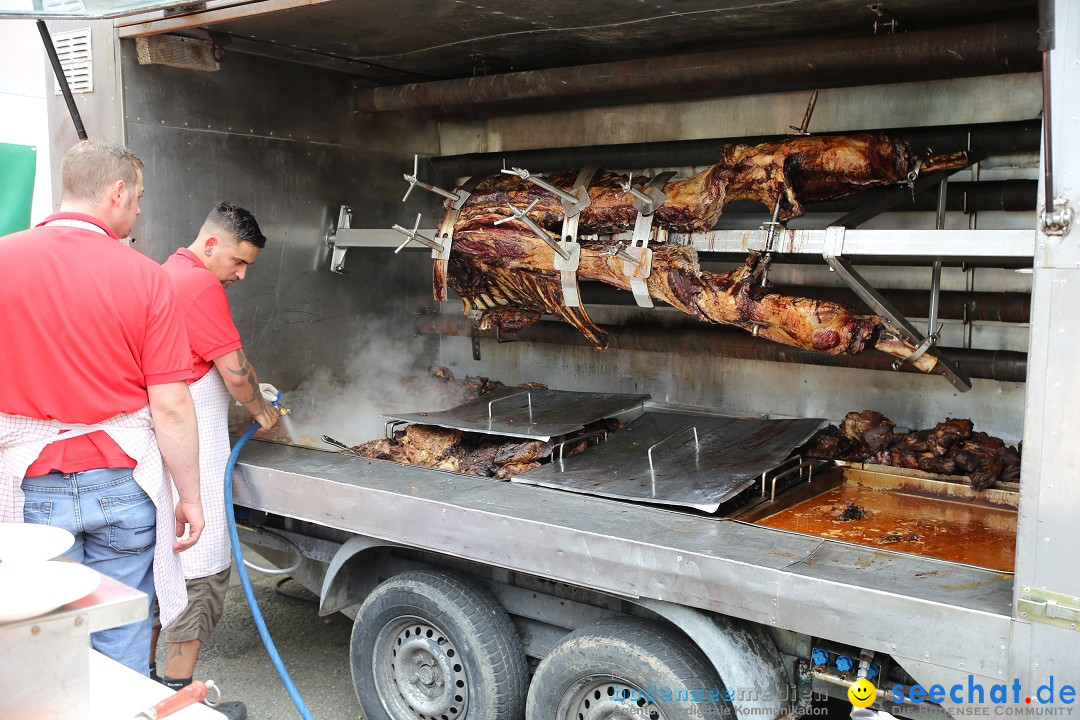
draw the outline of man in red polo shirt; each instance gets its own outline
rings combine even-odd
[[[175,623],[165,630],[166,666],[161,681],[176,691],[191,683],[199,651],[222,616],[231,568],[231,549],[224,508],[224,471],[229,455],[228,412],[233,399],[243,405],[263,428],[273,428],[280,416],[272,404],[276,390],[264,395],[255,372],[245,355],[239,333],[232,319],[225,288],[243,279],[267,241],[250,211],[222,201],[209,213],[194,242],[187,248],[181,248],[162,265],[174,284],[187,328],[194,374],[190,387],[199,423],[201,488],[206,527],[200,544],[182,557],[190,604]],[[247,714],[243,702],[221,703],[216,709],[232,719],[239,720]],[[153,675],[157,635],[155,633],[150,660]]]
[[[204,526],[199,488],[196,417],[187,384],[192,369],[182,317],[169,278],[153,261],[119,242],[136,223],[142,191],[142,162],[126,148],[98,140],[86,140],[73,147],[62,160],[62,209],[35,228],[0,238],[0,450],[0,520],[40,523],[66,528],[76,537],[68,556],[153,597],[156,589],[163,622],[170,624],[187,602],[178,553],[196,544]],[[94,648],[144,674],[151,623],[147,620],[92,634]],[[174,508],[173,484],[179,495]]]

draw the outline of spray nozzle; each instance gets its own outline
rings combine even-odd
[[[290,413],[291,409],[280,405],[282,394],[279,390],[276,394],[275,400],[271,403],[276,409],[279,415],[280,416],[284,416]]]

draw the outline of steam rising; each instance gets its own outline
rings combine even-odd
[[[336,375],[321,367],[313,368],[310,375],[297,388],[284,392],[283,403],[293,411],[288,415],[295,430],[293,443],[322,449],[332,449],[320,439],[324,433],[351,446],[383,436],[385,420],[380,415],[389,412],[402,413],[448,409],[464,402],[445,382],[429,374],[428,367],[432,359],[424,353],[422,341],[415,338],[394,338],[394,330],[385,319],[366,321],[362,335],[346,351],[350,361],[343,375]]]

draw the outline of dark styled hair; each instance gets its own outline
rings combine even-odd
[[[207,217],[200,230],[200,234],[207,233],[220,232],[228,235],[228,239],[235,242],[248,242],[261,249],[265,246],[266,238],[262,233],[252,213],[227,201],[222,201],[216,205]]]

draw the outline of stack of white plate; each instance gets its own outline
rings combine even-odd
[[[75,537],[67,530],[44,525],[25,523],[0,523],[0,623],[14,622],[38,616],[86,596],[98,587],[102,576],[82,564],[56,559],[72,546]]]

